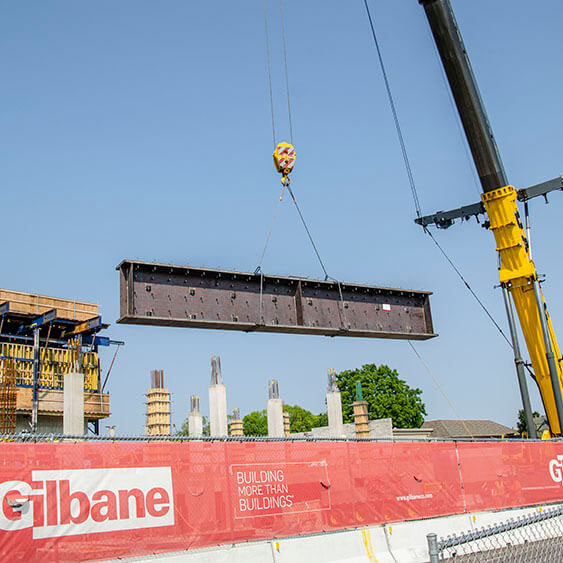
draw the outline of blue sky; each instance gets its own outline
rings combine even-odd
[[[0,287],[99,302],[111,338],[125,340],[109,380],[114,424],[122,435],[142,432],[150,369],[165,369],[165,382],[173,394],[173,422],[179,427],[187,415],[190,394],[199,394],[206,412],[211,355],[221,354],[229,406],[246,412],[265,407],[269,378],[278,378],[283,400],[322,412],[327,368],[346,369],[373,362],[392,365],[411,386],[421,387],[429,418],[455,418],[453,413],[406,342],[240,333],[115,325],[119,305],[116,265],[125,258],[251,271],[256,267],[279,193],[279,179],[273,167],[262,1],[230,2],[128,0],[87,2],[65,0],[13,2],[0,1],[0,179],[2,186],[3,267]],[[461,415],[513,424],[520,402],[511,351],[429,239],[413,222],[413,204],[362,1],[284,0],[297,165],[292,184],[331,275],[345,281],[434,291],[431,301],[438,338],[415,345]],[[453,4],[510,180],[520,188],[561,174],[562,91],[563,5],[559,0],[545,0],[533,6],[524,0],[456,0]],[[370,4],[387,66],[424,214],[478,201],[479,191],[422,8],[413,0],[372,0]],[[499,322],[506,327],[492,235],[471,221],[436,235]],[[547,207],[541,200],[531,203],[534,257],[539,271],[548,275],[544,288],[556,330],[563,328],[562,266],[560,256],[562,195],[554,193]],[[264,264],[266,273],[318,277],[322,274],[291,201],[284,200]],[[288,137],[278,2],[268,0],[276,119],[280,140]],[[113,350],[104,350],[101,357],[106,370]],[[535,407],[540,408],[538,393],[533,389]]]

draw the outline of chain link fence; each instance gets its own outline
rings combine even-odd
[[[454,559],[461,562],[563,562],[563,506],[542,511],[530,516],[524,516],[462,534],[449,536],[438,540],[436,534],[428,534],[427,538],[430,558],[430,563]]]

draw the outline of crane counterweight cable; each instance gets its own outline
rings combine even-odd
[[[452,402],[448,397],[445,392],[442,388],[430,369],[414,346],[410,340],[407,340],[408,343],[415,354],[427,372],[442,395],[448,403],[450,407],[458,419],[462,424],[470,437],[474,440],[474,437],[468,427],[465,421],[461,417],[454,406]]]
[[[388,77],[379,43],[367,1],[368,0],[364,0],[366,10],[381,69],[384,82],[397,134],[411,190],[417,216],[421,218],[421,210],[419,200],[412,170],[405,143],[397,112]]]
[[[416,186],[401,127],[388,76],[384,62],[382,53],[376,33],[375,28],[367,0],[363,0],[377,53],[378,59],[384,82],[390,107],[393,117],[407,175],[416,211],[417,217],[421,218],[421,210]],[[425,227],[424,230],[430,237],[464,284],[470,292],[491,321],[512,349],[512,344],[500,326],[477,295],[460,271],[432,234],[429,229]]]

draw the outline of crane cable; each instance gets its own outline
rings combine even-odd
[[[416,211],[417,217],[421,218],[421,210],[417,190],[401,128],[391,88],[378,39],[375,30],[373,21],[367,0],[364,0],[364,3],[376,49],[381,70],[384,81],[390,107],[392,112],[396,130],[398,136],[404,163],[407,174]],[[512,344],[498,323],[480,299],[462,274],[460,270],[438,242],[427,227],[424,228],[425,233],[429,235],[431,239],[443,255],[480,306],[508,344],[512,349]]]
[[[289,178],[285,177],[282,181],[283,186],[269,231],[266,238],[266,242],[260,258],[259,264],[254,273],[260,273],[266,251],[285,191],[287,189],[291,197],[314,251],[323,271],[326,280],[333,279],[329,275],[311,233],[303,214],[298,204],[294,193],[290,186]],[[288,119],[291,144],[293,145],[293,129],[287,55],[287,46],[286,39],[283,6],[283,1],[279,0],[282,39],[284,66]],[[271,68],[271,57],[269,33],[269,27],[267,13],[267,0],[264,0],[264,14],[266,47],[268,78],[273,141],[276,147],[275,116],[273,97],[272,75]]]
[[[262,308],[263,278],[262,265],[286,189],[288,190],[323,272],[325,276],[325,281],[332,281],[336,283],[339,291],[340,303],[339,315],[342,329],[347,331],[347,321],[342,290],[341,282],[335,278],[329,275],[313,237],[292,189],[289,178],[285,174],[282,180],[282,189],[266,239],[264,247],[257,267],[253,273],[261,275],[260,294],[260,316],[262,322]],[[289,79],[285,22],[283,7],[283,0],[279,0],[281,30],[283,53],[284,69],[290,142],[293,147],[294,140]],[[269,27],[267,13],[267,0],[264,0],[264,13],[265,35],[268,78],[271,119],[273,142],[276,147],[275,114],[273,96]]]
[[[285,31],[284,14],[283,9],[282,0],[279,1],[280,9],[281,26],[284,60],[285,78],[287,98],[287,104],[289,125],[290,137],[291,144],[293,145],[293,133],[292,116],[290,98],[289,78],[288,71],[287,55],[286,40]]]
[[[276,144],[275,119],[274,115],[273,92],[272,84],[271,67],[271,61],[270,48],[267,12],[267,4],[266,0],[264,0],[264,10],[265,32],[267,63],[269,86],[270,107],[271,111],[271,121],[273,140],[274,147]]]
[[[455,415],[460,421],[471,438],[474,439],[474,437],[468,427],[466,423],[460,416],[453,404],[444,391],[430,369],[414,346],[410,340],[407,340],[408,343],[415,354],[429,375],[440,392],[448,403]]]

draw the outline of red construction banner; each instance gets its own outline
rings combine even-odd
[[[556,442],[345,442],[236,442],[204,441],[178,442],[114,442],[64,443],[2,443],[0,453],[0,552],[14,561],[61,561],[94,560],[176,551],[227,543],[283,537],[484,510],[563,501],[563,444]]]

